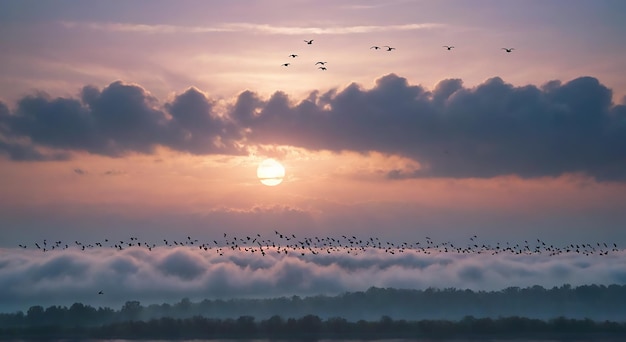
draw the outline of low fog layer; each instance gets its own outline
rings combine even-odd
[[[411,250],[391,255],[383,250],[369,249],[356,255],[343,252],[313,255],[280,254],[270,250],[263,256],[259,253],[228,251],[220,255],[215,249],[206,251],[186,246],[176,247],[156,247],[151,250],[135,247],[119,250],[103,248],[83,251],[72,249],[45,252],[28,249],[0,249],[0,300],[4,312],[24,311],[33,305],[70,305],[78,301],[87,305],[118,308],[128,301],[138,301],[143,305],[179,302],[184,297],[192,300],[238,298],[264,298],[286,296],[335,295],[350,291],[364,291],[371,287],[412,289],[447,288],[482,290],[500,290],[509,287],[524,287],[539,285],[547,288],[569,284],[573,286],[589,284],[607,285],[614,284],[626,284],[626,269],[622,266],[626,254],[623,250],[603,255],[583,255],[568,253],[552,256],[546,254],[510,255],[439,253],[428,254]]]

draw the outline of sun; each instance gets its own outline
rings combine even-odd
[[[267,159],[260,163],[257,169],[257,176],[262,184],[269,186],[274,186],[278,185],[282,182],[285,175],[285,170],[283,166],[277,161],[273,159]]]

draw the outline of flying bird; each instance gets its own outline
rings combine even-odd
[[[284,66],[286,67],[290,65],[290,63],[285,63],[281,65]]]
[[[103,293],[102,289],[101,291],[98,292],[98,295],[102,295]]]
[[[292,54],[288,56],[294,58],[298,56],[297,54]]]
[[[512,51],[516,49],[513,48],[501,48],[504,50],[508,53],[512,52]]]
[[[324,71],[328,69],[327,68],[322,66],[317,68],[320,69]]]
[[[310,45],[312,44],[314,40],[312,39],[310,40],[305,40],[303,41]]]
[[[394,47],[387,46],[383,46],[387,48],[386,51],[391,51],[395,49]]]
[[[370,49],[374,49],[377,50],[381,48],[378,46],[374,46],[370,47]]]
[[[445,48],[450,51],[451,50],[455,47],[453,46],[442,46]]]
[[[318,61],[320,62],[316,62],[315,65],[319,64],[324,65],[328,62],[324,62]]]

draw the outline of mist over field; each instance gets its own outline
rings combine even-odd
[[[118,308],[128,301],[137,301],[144,305],[180,302],[183,297],[193,301],[238,298],[252,298],[256,299],[298,296],[335,295],[356,291],[364,291],[371,287],[424,290],[429,288],[483,291],[497,291],[512,287],[527,287],[538,285],[547,288],[568,284],[572,286],[626,284],[626,270],[623,266],[624,251],[611,252],[606,255],[583,255],[572,253],[558,255],[538,254],[463,254],[432,251],[430,255],[423,250],[395,250],[395,254],[372,248],[359,252],[337,251],[317,254],[292,252],[288,254],[268,249],[265,255],[248,251],[219,250],[215,248],[206,251],[196,247],[180,246],[155,248],[133,247],[120,250],[102,248],[82,251],[74,249],[48,251],[21,249],[2,249],[0,255],[0,300],[3,312],[25,311],[31,306],[71,305],[77,301],[87,305]]]

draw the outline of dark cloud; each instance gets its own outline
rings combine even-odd
[[[41,152],[34,146],[28,143],[11,141],[10,136],[14,135],[14,131],[16,128],[11,124],[13,118],[8,108],[4,103],[0,102],[0,155],[7,155],[11,160],[20,161],[37,161],[60,160],[64,160],[69,159],[69,153],[58,153],[46,154]]]
[[[41,93],[25,97],[18,102],[17,108],[13,114],[0,113],[0,125],[8,138],[27,138],[36,145],[71,151],[81,151],[110,156],[120,156],[130,152],[150,154],[159,144],[176,150],[200,154],[220,153],[233,154],[239,153],[231,138],[236,135],[231,125],[214,114],[207,98],[193,88],[176,97],[172,103],[164,106],[165,110],[158,108],[158,101],[139,86],[126,84],[117,81],[101,90],[89,85],[82,89],[80,99],[51,98]],[[19,155],[11,156],[15,160],[22,160]]]
[[[187,151],[196,154],[221,153],[229,154],[240,153],[236,147],[236,141],[241,138],[237,127],[226,119],[219,117],[214,113],[212,105],[203,93],[194,88],[190,88],[182,94],[177,96],[173,102],[165,105],[165,107],[172,117],[169,126],[174,133],[170,142],[165,142],[165,145],[181,151]]]
[[[33,146],[29,144],[4,142],[0,135],[0,155],[3,154],[8,156],[11,160],[18,161],[55,161],[70,160],[70,154],[65,152],[43,153]]]
[[[409,84],[407,80],[392,74],[380,78],[373,89],[363,90],[354,83],[343,90],[308,99],[290,107],[283,93],[278,93],[257,108],[250,108],[250,95],[245,96],[246,106],[235,107],[259,112],[257,116],[237,114],[235,118],[246,118],[241,123],[252,129],[249,140],[254,142],[288,144],[315,149],[365,151],[375,151],[406,156],[419,162],[423,167],[416,170],[391,170],[387,176],[394,179],[414,177],[490,177],[502,175],[517,175],[523,177],[557,176],[566,173],[583,173],[601,180],[626,180],[626,125],[623,106],[611,104],[612,92],[594,78],[583,77],[564,83],[553,81],[541,87],[531,86],[515,87],[498,78],[492,78],[474,88],[464,88],[458,79],[441,81],[432,92]]]
[[[4,103],[0,101],[0,133],[7,132],[8,128],[5,123],[8,118],[10,115],[9,108]]]
[[[600,180],[626,180],[626,106],[612,104],[612,91],[592,77],[581,77],[567,82],[551,81],[542,86],[513,86],[496,77],[472,88],[464,87],[460,79],[442,80],[432,91],[410,83],[404,78],[392,74],[379,78],[372,89],[364,89],[356,84],[323,93],[316,91],[296,103],[280,90],[265,100],[249,90],[241,93],[234,104],[224,112],[217,113],[213,102],[197,89],[191,88],[162,106],[141,87],[115,82],[101,91],[89,86],[84,88],[80,99],[50,99],[41,94],[22,99],[12,115],[5,107],[0,107],[0,126],[6,137],[29,138],[35,145],[64,150],[82,150],[92,153],[115,156],[129,152],[152,153],[157,145],[196,154],[239,154],[241,145],[274,144],[290,145],[316,150],[369,152],[374,151],[405,156],[419,162],[420,169],[389,170],[388,177],[394,179],[418,177],[476,177],[485,178],[503,175],[517,175],[525,178],[560,175],[567,173],[582,173]]]

